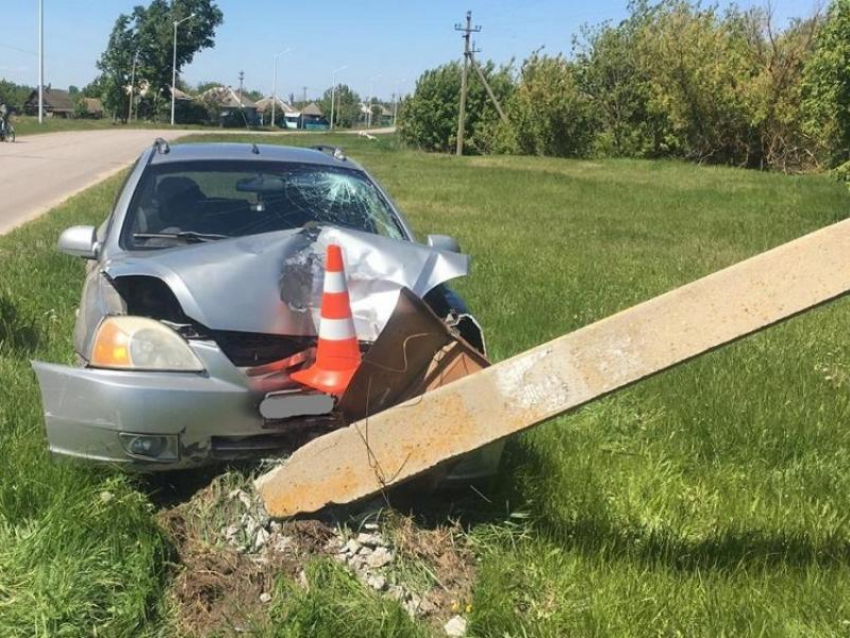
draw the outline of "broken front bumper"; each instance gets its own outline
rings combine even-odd
[[[131,470],[150,472],[198,467],[217,461],[238,458],[272,456],[281,452],[288,432],[285,425],[271,428],[258,409],[265,395],[250,388],[246,376],[236,368],[213,341],[191,341],[190,346],[206,368],[206,373],[127,371],[63,366],[33,361],[41,390],[49,448],[57,455],[117,465]],[[463,458],[447,480],[475,480],[495,474],[499,458],[486,450]],[[168,450],[159,458],[144,457],[127,451],[127,442],[135,435],[174,441],[174,450]]]

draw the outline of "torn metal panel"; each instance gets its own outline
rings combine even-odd
[[[210,329],[298,336],[315,336],[319,317],[325,248],[330,243],[342,244],[357,335],[360,341],[374,341],[392,314],[400,288],[407,287],[420,297],[440,283],[469,274],[469,256],[437,250],[407,241],[334,227],[314,227],[293,231],[282,231],[175,248],[129,253],[113,258],[105,264],[104,271],[112,278],[134,275],[146,275],[161,278],[171,288],[187,316]]]
[[[394,313],[376,342],[369,348],[337,407],[347,423],[368,418],[404,401],[440,387],[489,366],[489,362],[471,346],[461,339],[440,320],[427,304],[407,289],[402,288]],[[501,457],[502,444],[498,442],[493,450],[460,460],[470,477],[489,476],[496,471]],[[454,475],[457,462],[451,459],[429,473],[428,484],[433,487],[449,478],[462,479]]]
[[[320,438],[298,450],[284,465],[259,478],[255,484],[272,516],[289,516],[367,497],[390,484],[416,476],[441,463],[528,428],[719,347],[850,292],[850,223],[849,219],[779,247],[588,326]]]
[[[354,421],[382,411],[407,399],[437,386],[439,378],[452,373],[452,363],[459,358],[469,362],[468,372],[476,371],[490,365],[485,359],[448,329],[426,304],[408,289],[404,288],[400,292],[395,310],[378,339],[368,350],[337,407],[349,421]]]

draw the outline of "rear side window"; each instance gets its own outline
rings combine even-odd
[[[128,211],[121,243],[127,248],[162,248],[181,243],[188,238],[209,240],[300,228],[310,223],[333,225],[400,239],[404,237],[394,213],[388,203],[374,185],[359,172],[324,166],[265,162],[206,162],[168,163],[150,167],[141,181]]]

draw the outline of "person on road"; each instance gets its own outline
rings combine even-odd
[[[0,137],[5,137],[7,126],[9,111],[8,107],[2,97],[0,97]]]

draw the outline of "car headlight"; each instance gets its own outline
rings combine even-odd
[[[94,339],[90,360],[91,366],[119,369],[200,372],[204,370],[203,365],[183,338],[174,331],[156,320],[141,317],[125,316],[107,317],[99,326]]]

